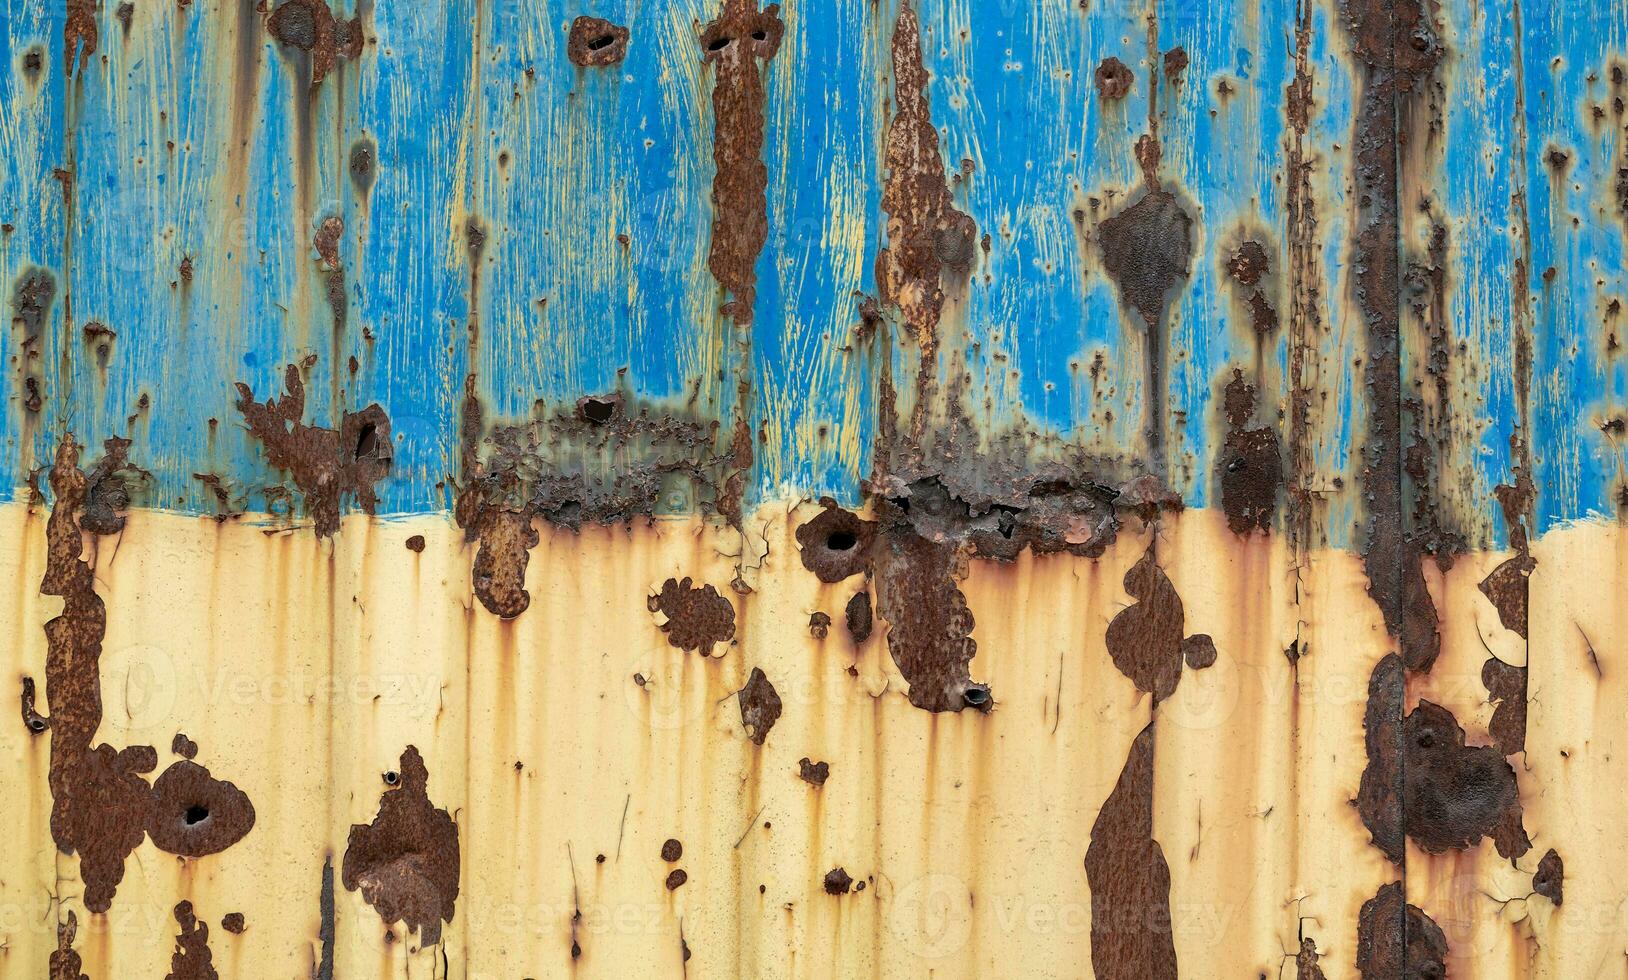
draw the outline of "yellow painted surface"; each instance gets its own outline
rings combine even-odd
[[[0,974],[43,977],[59,917],[76,910],[87,975],[162,978],[169,968],[178,899],[194,902],[222,977],[307,979],[320,953],[319,889],[325,859],[338,871],[350,825],[372,821],[387,772],[410,743],[425,756],[431,800],[455,816],[462,847],[462,889],[441,950],[425,949],[338,885],[334,976],[430,978],[451,977],[681,977],[688,943],[688,977],[1090,977],[1091,898],[1083,863],[1092,824],[1151,708],[1105,650],[1107,622],[1130,601],[1120,581],[1149,539],[1128,531],[1101,560],[1026,557],[1012,565],[973,563],[962,585],[977,621],[972,675],[995,690],[992,714],[932,715],[909,706],[882,629],[856,650],[841,613],[862,579],[824,586],[799,563],[793,529],[813,511],[779,506],[757,513],[767,551],[748,597],[733,593],[735,533],[695,520],[573,533],[545,528],[528,570],[531,609],[505,625],[473,601],[463,536],[441,516],[389,522],[350,517],[333,542],[265,525],[138,511],[122,536],[95,542],[96,588],[107,604],[101,741],[157,746],[163,766],[177,731],[199,743],[198,761],[249,793],[258,814],[252,833],[224,853],[189,862],[142,843],[107,915],[86,915],[74,859],[56,854],[49,831],[48,736],[32,737],[10,707],[0,730],[0,824]],[[1238,541],[1217,512],[1195,511],[1166,521],[1155,547],[1187,609],[1187,631],[1213,635],[1220,658],[1208,671],[1185,670],[1175,696],[1157,708],[1155,835],[1171,868],[1171,921],[1182,977],[1291,977],[1300,934],[1315,938],[1328,977],[1352,977],[1358,908],[1396,872],[1372,846],[1351,802],[1365,762],[1362,722],[1369,672],[1390,647],[1357,556],[1327,550],[1294,560],[1279,536]],[[1535,546],[1528,758],[1518,769],[1533,849],[1512,869],[1490,847],[1455,857],[1409,852],[1408,894],[1448,932],[1454,976],[1620,976],[1628,943],[1620,763],[1621,569],[1628,569],[1628,535],[1590,524],[1553,532]],[[1431,582],[1443,615],[1443,658],[1409,693],[1450,706],[1478,744],[1490,713],[1478,676],[1487,651],[1528,656],[1474,586],[1502,556],[1474,554]],[[0,507],[0,555],[19,583],[0,613],[8,677],[44,679],[44,624],[61,602],[40,596],[45,512]],[[736,608],[736,640],[709,659],[669,647],[645,600],[667,577],[714,584]],[[761,749],[746,740],[734,697],[753,667],[764,669],[785,709]],[[1535,861],[1553,845],[1566,859],[1566,905],[1528,896]],[[840,897],[824,893],[822,877],[840,865],[866,888]],[[823,790],[798,778],[803,756],[832,766]],[[233,937],[218,924],[231,911],[245,914],[248,931]],[[823,641],[807,630],[815,610],[835,620]],[[665,839],[683,842],[680,862],[661,860]],[[670,892],[663,881],[676,866],[688,881]],[[428,539],[422,555],[403,547],[414,533]]]

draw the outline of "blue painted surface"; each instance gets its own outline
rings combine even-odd
[[[858,494],[876,421],[875,368],[853,344],[858,294],[874,294],[894,4],[849,0],[785,4],[786,39],[765,71],[769,224],[749,349],[733,344],[706,261],[711,222],[711,80],[695,38],[717,9],[711,2],[372,4],[364,53],[309,91],[303,69],[236,0],[140,5],[128,39],[104,3],[99,53],[78,78],[63,77],[61,4],[19,0],[0,12],[13,63],[0,77],[0,211],[15,227],[0,252],[7,285],[35,264],[61,277],[39,424],[24,417],[13,366],[0,434],[8,448],[0,493],[12,494],[66,426],[83,440],[130,434],[153,479],[149,504],[212,511],[194,472],[223,473],[257,509],[257,488],[278,482],[236,419],[233,382],[274,394],[285,364],[314,355],[306,409],[315,422],[377,400],[396,422],[398,469],[382,491],[387,513],[447,508],[465,375],[475,373],[491,418],[509,421],[610,388],[731,420],[737,370],[749,359],[755,430],[763,434],[752,495]],[[1511,198],[1524,184],[1529,208],[1534,344],[1531,417],[1541,525],[1614,511],[1622,458],[1598,426],[1620,407],[1628,374],[1606,351],[1606,302],[1623,294],[1624,225],[1612,192],[1626,137],[1611,107],[1611,59],[1622,59],[1628,14],[1620,5],[1551,5],[1523,12],[1518,54],[1510,1],[1443,3],[1445,135],[1421,186],[1448,218],[1458,414],[1466,435],[1445,465],[1470,521],[1499,539],[1491,487],[1509,480],[1516,413],[1511,274],[1521,248]],[[920,7],[940,143],[957,201],[992,241],[945,337],[966,348],[973,417],[992,430],[1019,418],[1096,453],[1142,455],[1142,338],[1072,216],[1095,197],[1109,214],[1140,184],[1132,145],[1148,127],[1149,9],[1142,5],[925,0]],[[1294,5],[1162,4],[1157,7],[1156,55],[1181,44],[1191,61],[1182,80],[1157,84],[1163,177],[1199,217],[1195,259],[1169,325],[1168,473],[1192,506],[1214,503],[1220,388],[1236,364],[1261,377],[1271,417],[1288,399],[1285,91],[1295,71]],[[1357,87],[1333,7],[1313,10],[1310,61],[1318,103],[1307,138],[1319,206],[1319,400],[1312,445],[1328,539],[1346,544],[1361,516],[1356,471],[1363,428],[1362,325],[1348,289],[1350,146]],[[1258,346],[1223,264],[1242,234],[1263,236],[1278,272],[1273,301],[1286,325]],[[564,56],[569,21],[584,12],[630,25],[629,57],[613,69],[575,69]],[[336,339],[312,235],[326,217],[341,216],[349,321]],[[1097,98],[1092,71],[1109,54],[1133,66],[1137,85],[1117,104]],[[377,144],[377,180],[365,195],[348,178],[350,147],[363,138]],[[92,319],[119,333],[105,373],[79,337]],[[488,236],[473,290],[464,230],[472,218]],[[77,177],[71,225],[53,172],[72,154]],[[47,52],[41,81],[26,83],[17,66],[31,43]],[[1571,156],[1565,180],[1551,180],[1545,157],[1552,144]],[[16,330],[0,341],[16,357]]]

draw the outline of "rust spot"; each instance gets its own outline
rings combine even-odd
[[[365,196],[370,192],[376,177],[376,147],[372,139],[361,139],[352,144],[349,155],[348,168],[352,184],[358,194]]]
[[[888,173],[880,204],[887,215],[886,246],[877,252],[875,276],[882,301],[897,307],[921,349],[922,365],[929,364],[945,299],[944,279],[963,282],[971,271],[978,229],[972,218],[955,207],[940,152],[939,133],[932,120],[928,90],[929,75],[924,65],[918,18],[912,2],[901,2],[891,41],[895,112],[885,135],[885,161]]]
[[[847,627],[855,643],[862,644],[870,637],[873,629],[873,615],[871,598],[868,592],[862,591],[852,597],[846,606],[845,615]]]
[[[1564,872],[1563,861],[1555,849],[1550,848],[1540,861],[1536,872],[1533,877],[1532,886],[1535,892],[1548,898],[1558,907],[1563,904],[1563,890]]]
[[[682,869],[674,869],[665,878],[664,884],[667,890],[673,891],[684,885],[687,881],[687,873]]]
[[[1154,706],[1173,694],[1179,682],[1184,658],[1190,653],[1194,660],[1207,666],[1214,661],[1214,646],[1207,636],[1200,634],[1184,638],[1184,609],[1181,601],[1169,579],[1155,561],[1154,546],[1150,544],[1143,556],[1124,576],[1124,587],[1135,601],[1117,613],[1107,628],[1106,645],[1116,667],[1141,690],[1152,694]]]
[[[487,514],[480,525],[479,538],[480,543],[472,568],[472,584],[475,594],[488,611],[504,619],[514,619],[528,609],[531,595],[524,585],[530,549],[536,546],[540,537],[529,513],[506,510],[498,510]]]
[[[1527,676],[1525,668],[1508,665],[1495,658],[1489,658],[1483,665],[1481,679],[1491,699],[1497,702],[1489,726],[1489,733],[1502,754],[1508,756],[1525,751],[1527,716],[1526,688]]]
[[[1168,82],[1176,83],[1181,80],[1189,64],[1189,57],[1183,46],[1177,46],[1165,52],[1163,58],[1163,71]]]
[[[681,859],[683,851],[682,843],[676,839],[670,838],[663,843],[660,853],[662,860],[668,863],[674,863]]]
[[[406,539],[405,546],[408,550],[414,553],[422,553],[425,549],[426,545],[426,541],[423,535],[413,535]]]
[[[1279,324],[1279,318],[1260,283],[1270,270],[1270,260],[1264,247],[1259,241],[1245,240],[1228,260],[1227,271],[1234,280],[1244,287],[1256,287],[1249,291],[1248,302],[1253,328],[1258,336],[1264,336],[1276,330]]]
[[[43,406],[43,397],[40,390],[42,382],[39,362],[44,333],[49,321],[57,290],[56,278],[45,269],[33,268],[22,274],[14,283],[11,300],[12,326],[22,334],[17,344],[15,356],[22,386],[27,393],[23,406],[31,413],[37,414]]]
[[[799,760],[799,777],[806,782],[815,787],[823,787],[829,776],[830,768],[829,763],[823,761],[814,763],[808,757],[804,757]]]
[[[744,325],[753,319],[757,260],[767,237],[768,226],[765,195],[768,174],[763,159],[765,93],[759,65],[775,56],[784,30],[777,3],[759,12],[756,0],[725,0],[719,16],[705,27],[700,36],[703,61],[715,67],[715,82],[713,90],[715,172],[711,190],[714,214],[708,263],[714,278],[731,296],[720,312]]]
[[[1391,882],[1382,886],[1374,897],[1364,903],[1359,914],[1356,964],[1362,980],[1396,980],[1400,978],[1446,978],[1447,941],[1442,931],[1421,909],[1406,903],[1401,882]]]
[[[389,926],[399,921],[419,932],[421,947],[439,943],[443,922],[452,922],[459,890],[460,854],[457,827],[445,809],[436,809],[427,796],[428,771],[416,747],[409,745],[400,757],[401,785],[382,793],[378,811],[373,823],[352,825],[343,862],[342,881],[346,890],[358,890]]]
[[[22,72],[29,82],[36,82],[43,71],[44,50],[36,46],[29,49],[24,53],[22,61]]]
[[[828,871],[823,880],[823,887],[827,894],[834,895],[848,894],[852,888],[853,879],[841,866]]]
[[[166,852],[193,858],[219,853],[243,838],[255,824],[255,811],[248,797],[232,783],[212,777],[207,769],[189,760],[172,763],[154,782],[147,831],[155,845]]]
[[[1301,939],[1299,951],[1296,955],[1296,980],[1326,980],[1325,974],[1319,965],[1319,957],[1314,940],[1308,937]]]
[[[1283,481],[1283,465],[1278,434],[1272,427],[1249,427],[1255,413],[1257,389],[1246,381],[1241,370],[1235,369],[1233,380],[1226,386],[1224,404],[1229,426],[1223,451],[1224,464],[1219,467],[1223,506],[1230,528],[1235,534],[1246,535],[1256,530],[1270,531]]]
[[[1405,677],[1402,660],[1395,654],[1388,654],[1377,664],[1370,678],[1364,723],[1367,763],[1360,781],[1357,808],[1374,844],[1394,863],[1400,865],[1404,855],[1402,804],[1403,793],[1402,742]]]
[[[761,669],[754,667],[746,684],[737,695],[742,724],[752,742],[761,746],[782,712],[782,700]]]
[[[623,60],[627,52],[630,34],[628,28],[597,17],[579,16],[571,23],[567,45],[567,54],[571,63],[579,67],[601,67],[617,64]]]
[[[98,47],[99,30],[96,20],[97,0],[65,0],[64,41],[64,70],[70,76],[74,75],[76,58],[81,72]]]
[[[1424,849],[1436,854],[1450,849],[1463,850],[1474,846],[1485,836],[1491,836],[1500,855],[1511,859],[1524,855],[1531,845],[1522,825],[1521,805],[1514,771],[1497,748],[1465,746],[1465,733],[1449,710],[1422,699],[1404,721],[1403,812],[1405,831]]]
[[[280,43],[305,53],[310,59],[311,85],[316,86],[334,69],[339,59],[354,60],[360,56],[364,40],[360,17],[346,20],[336,18],[324,0],[285,0],[271,14],[266,24],[273,38]]]
[[[375,513],[378,497],[374,485],[388,475],[393,459],[390,417],[375,403],[357,413],[345,412],[338,430],[303,424],[305,392],[297,364],[289,364],[285,373],[286,394],[262,403],[255,401],[251,387],[239,382],[237,406],[252,434],[261,441],[268,461],[277,468],[291,473],[320,538],[338,532],[342,499],[353,494],[367,515]]]
[[[824,509],[819,514],[796,529],[803,565],[823,582],[833,584],[866,570],[870,567],[872,545],[875,539],[876,525],[840,508],[829,497],[821,500]]]
[[[25,726],[32,735],[37,736],[42,734],[50,728],[50,720],[36,711],[36,686],[33,677],[23,677],[21,687],[21,706],[22,718]]]
[[[1095,70],[1095,83],[1100,96],[1108,100],[1117,100],[1127,96],[1134,84],[1134,72],[1117,57],[1111,56],[1104,59]]]
[[[1519,554],[1499,564],[1479,585],[1479,589],[1492,603],[1498,613],[1501,624],[1524,639],[1528,636],[1528,578],[1535,566],[1535,561],[1525,554]]]
[[[115,11],[115,18],[119,21],[123,33],[127,39],[132,26],[135,9],[134,3],[126,1],[119,4]]]
[[[74,911],[68,910],[66,920],[57,924],[57,947],[50,955],[48,964],[49,980],[89,980],[82,972],[82,961],[80,956],[72,947],[77,933],[77,918]]]
[[[175,906],[173,913],[179,929],[166,980],[218,980],[218,974],[212,963],[212,954],[208,944],[208,926],[196,918],[191,901],[182,901]]]
[[[233,912],[224,916],[221,921],[221,927],[226,931],[235,935],[244,933],[246,926],[246,922],[244,914],[240,912]]]
[[[1096,817],[1084,863],[1091,897],[1091,961],[1096,980],[1174,980],[1178,976],[1169,905],[1170,872],[1160,846],[1153,836],[1153,808],[1155,728],[1151,722],[1133,741],[1117,783]]]
[[[832,620],[830,615],[822,611],[816,611],[810,615],[809,629],[812,636],[817,639],[824,639],[828,636]]]
[[[173,754],[180,756],[188,760],[194,760],[199,749],[197,744],[183,733],[177,733],[172,740],[171,750]]]
[[[335,216],[329,216],[320,223],[313,238],[313,245],[324,265],[331,269],[336,269],[342,265],[338,250],[345,230],[345,224],[342,218]]]
[[[708,656],[716,645],[730,641],[735,635],[735,614],[732,604],[711,585],[693,586],[690,577],[681,580],[667,579],[660,592],[648,597],[647,606],[652,613],[661,613],[666,619],[659,626],[667,636],[669,644],[682,650],[696,650]]]

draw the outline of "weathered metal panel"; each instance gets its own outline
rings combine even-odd
[[[991,0],[388,3],[379,0],[15,0],[0,10],[0,264],[8,305],[0,550],[17,581],[0,617],[21,711],[0,735],[14,790],[0,805],[0,969],[9,977],[605,976],[1577,977],[1625,969],[1615,672],[1623,541],[1621,309],[1628,210],[1628,7],[1449,0],[1306,0],[1274,5]]]

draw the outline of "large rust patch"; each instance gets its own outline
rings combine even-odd
[[[439,943],[443,923],[452,921],[459,890],[460,853],[457,827],[446,810],[434,807],[427,795],[428,769],[415,746],[408,746],[400,757],[398,786],[383,794],[373,823],[352,825],[343,861],[342,880],[346,890],[358,890],[388,925],[399,921],[418,933],[422,947]]]
[[[1407,980],[1446,977],[1447,942],[1442,930],[1422,910],[1405,902],[1402,883],[1392,882],[1381,887],[1377,894],[1362,905],[1359,915],[1356,965],[1363,980]]]
[[[208,925],[198,919],[190,901],[182,901],[175,906],[174,915],[178,928],[170,969],[165,980],[218,980],[219,975],[212,963],[212,953],[208,944]]]
[[[1135,738],[1119,778],[1093,825],[1084,864],[1091,894],[1091,957],[1095,980],[1174,980],[1178,976],[1169,905],[1170,872],[1160,846],[1153,836],[1153,777],[1155,729],[1151,723]]]
[[[1229,428],[1219,466],[1222,503],[1231,531],[1241,535],[1270,530],[1283,480],[1283,468],[1278,432],[1269,426],[1250,427],[1256,409],[1257,391],[1245,380],[1241,370],[1237,370],[1225,390],[1224,406]]]
[[[1106,635],[1106,645],[1116,667],[1141,690],[1152,694],[1154,706],[1173,694],[1179,682],[1184,660],[1199,668],[1211,666],[1216,658],[1213,642],[1207,634],[1184,636],[1185,620],[1183,605],[1172,584],[1155,559],[1154,548],[1151,544],[1145,554],[1124,576],[1124,586],[1135,601],[1117,614],[1109,624]]]
[[[660,627],[671,645],[682,650],[695,650],[709,656],[717,645],[731,640],[735,633],[735,614],[732,604],[711,585],[694,586],[689,576],[679,580],[668,578],[659,592],[649,597],[647,603],[649,611],[663,615]]]

